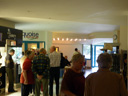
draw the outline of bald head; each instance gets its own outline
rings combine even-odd
[[[55,46],[51,46],[50,51],[50,53],[54,52],[56,49],[56,47]]]

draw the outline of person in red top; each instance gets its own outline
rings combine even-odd
[[[25,54],[27,54],[27,57],[24,62],[22,67],[22,71],[20,79],[20,83],[22,84],[21,91],[21,96],[28,96],[30,91],[32,90],[32,86],[34,83],[34,75],[31,68],[32,66],[32,62],[31,61],[33,60],[34,56],[34,52],[30,51],[29,51]]]
[[[65,72],[64,77],[62,81],[61,88],[61,95],[59,96],[84,96],[85,79],[84,74],[81,70],[83,66],[84,58],[84,56],[80,54],[75,54],[74,56],[73,54],[72,61],[72,67],[68,69],[66,73]]]

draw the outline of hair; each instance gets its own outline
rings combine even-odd
[[[56,49],[55,45],[54,47],[53,45],[52,47],[55,52]]]
[[[39,52],[40,53],[45,51],[44,47],[43,49],[42,47]]]
[[[27,57],[32,56],[30,55],[36,54],[32,51],[27,51],[26,54]]]
[[[23,51],[22,54],[23,55],[25,55]]]
[[[75,51],[78,51],[77,47],[76,49],[75,47]]]
[[[75,54],[77,55],[73,55],[71,60],[72,62],[76,62],[81,59],[85,60],[84,59],[84,56],[81,54]]]
[[[101,53],[98,57],[97,61],[99,68],[110,68],[113,62],[112,56],[110,54],[106,53]]]
[[[28,50],[25,50],[24,56],[25,55],[26,55]]]
[[[13,52],[14,54],[15,50],[13,49],[12,49],[8,52],[12,53]]]

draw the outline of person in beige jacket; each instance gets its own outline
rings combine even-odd
[[[110,54],[106,53],[101,53],[103,54],[100,54],[97,60],[99,69],[96,73],[93,73],[88,76],[85,81],[85,96],[128,96],[126,87],[124,81],[123,76],[119,74],[109,71],[110,68],[112,64],[112,58]]]

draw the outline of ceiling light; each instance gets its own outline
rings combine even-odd
[[[70,39],[67,38],[66,40],[68,41]]]
[[[77,38],[73,41],[77,41],[78,39]]]
[[[58,37],[57,40],[60,40]]]
[[[83,40],[86,41],[86,39]]]
[[[71,42],[73,39],[70,39]]]
[[[55,41],[55,38],[53,38],[53,41]]]
[[[64,41],[64,38],[62,38],[62,41]]]
[[[81,41],[81,39],[78,40]]]

